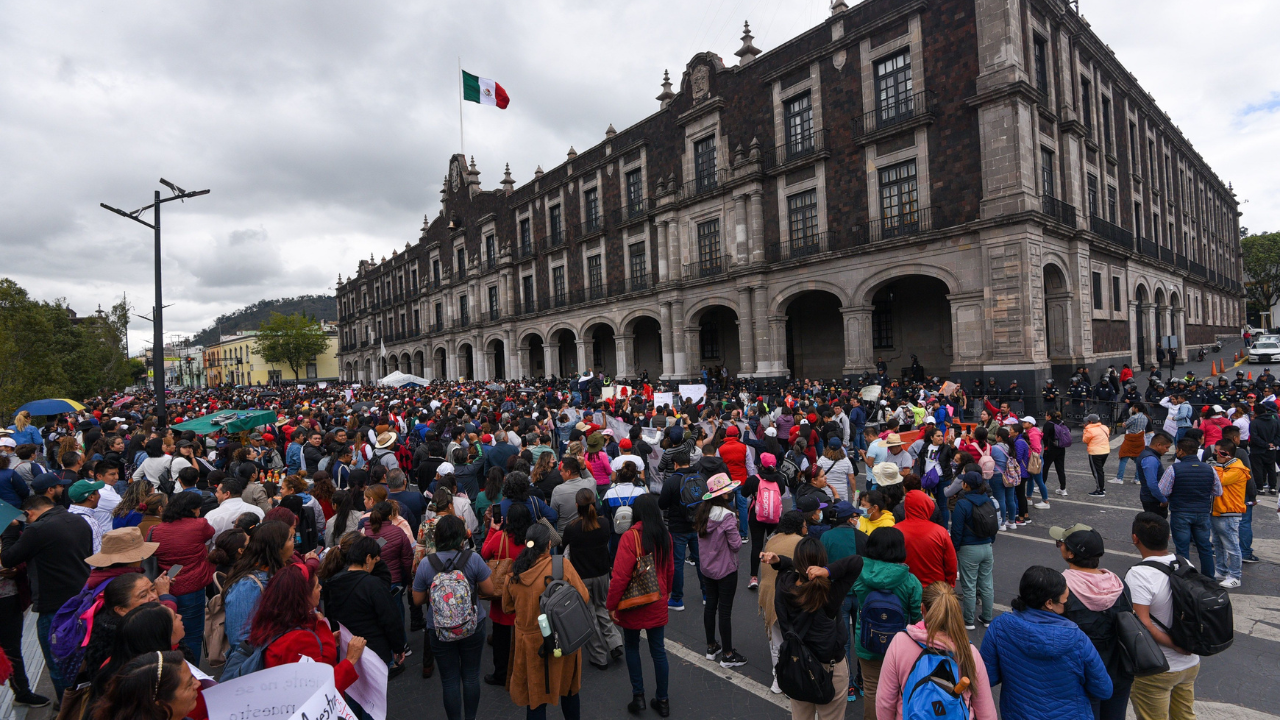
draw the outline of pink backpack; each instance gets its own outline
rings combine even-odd
[[[755,512],[757,521],[768,524],[775,524],[779,522],[781,513],[781,494],[777,483],[761,478],[755,497]]]
[[[989,443],[986,448],[982,448],[980,457],[978,458],[977,463],[981,469],[982,476],[984,480],[989,480],[993,477],[996,467],[996,465],[990,451],[991,446]]]

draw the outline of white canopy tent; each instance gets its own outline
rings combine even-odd
[[[408,374],[398,371],[394,371],[378,381],[379,385],[395,387],[398,388],[408,386],[426,387],[430,382],[419,376]]]

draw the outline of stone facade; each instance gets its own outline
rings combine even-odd
[[[1237,203],[1233,194],[1064,0],[867,0],[850,8],[836,2],[831,18],[778,48],[761,54],[747,29],[734,66],[709,52],[692,57],[677,83],[664,81],[657,112],[623,131],[607,130],[604,140],[517,187],[508,170],[495,190],[482,190],[478,167],[459,154],[449,160],[439,216],[425,218],[419,240],[377,262],[371,257],[337,286],[343,380],[369,381],[397,369],[431,378],[499,378],[573,373],[591,366],[621,377],[690,378],[705,365],[752,377],[830,377],[860,373],[882,356],[895,374],[917,354],[929,373],[963,380],[981,375],[1033,384],[1081,365],[1151,362],[1157,337],[1177,336],[1180,348],[1206,344],[1243,321]]]

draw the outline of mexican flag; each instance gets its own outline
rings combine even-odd
[[[463,85],[463,96],[465,100],[485,105],[495,106],[504,110],[509,104],[509,97],[501,85],[491,79],[481,78],[463,71],[462,75]]]

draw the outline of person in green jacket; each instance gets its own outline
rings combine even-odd
[[[857,519],[860,515],[860,510],[847,500],[842,500],[834,505],[836,524],[833,528],[822,534],[821,541],[831,562],[853,555],[865,556],[869,536],[856,528]],[[850,633],[845,648],[847,660],[850,668],[850,680],[847,699],[851,702],[859,696],[856,667],[854,663],[853,642],[853,633]],[[858,607],[854,590],[852,587],[841,605],[842,620],[847,628],[853,624],[852,617],[856,616]]]
[[[904,537],[901,531],[893,527],[882,527],[873,531],[868,538],[863,570],[853,587],[859,607],[865,606],[869,594],[876,590],[892,593],[900,600],[906,619],[906,626],[914,625],[922,619],[922,586],[905,563],[907,557]],[[863,680],[864,700],[864,720],[876,720],[875,694],[884,656],[867,650],[861,642],[863,616],[860,612],[854,634],[856,651]]]

